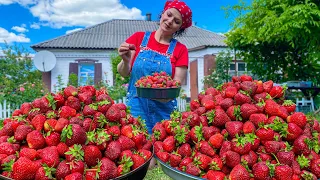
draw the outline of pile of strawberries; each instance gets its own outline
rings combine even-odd
[[[177,88],[181,86],[181,82],[177,80],[173,80],[171,76],[169,76],[166,72],[162,71],[163,72],[156,72],[151,75],[142,77],[135,83],[135,87],[150,88]]]
[[[223,180],[227,178],[234,180],[248,180],[252,179],[259,180],[296,180],[300,179],[315,180],[320,177],[319,135],[320,129],[318,120],[299,112],[295,112],[295,104],[291,101],[284,99],[285,88],[281,86],[274,86],[271,80],[265,82],[254,80],[249,75],[243,75],[239,77],[232,77],[232,82],[225,83],[218,88],[209,88],[198,95],[198,99],[191,101],[190,106],[191,111],[183,112],[173,112],[170,118],[154,125],[152,136],[155,154],[160,160],[179,170],[195,176],[215,180]]]
[[[151,150],[152,144],[148,137],[144,122],[139,118],[133,118],[128,109],[124,103],[115,104],[104,88],[96,89],[92,86],[83,86],[76,88],[72,86],[68,86],[61,92],[48,94],[30,103],[22,103],[21,108],[14,111],[11,118],[4,119],[4,127],[0,130],[0,161],[1,165],[0,169],[1,175],[17,180],[48,180],[50,179],[81,180],[111,179],[125,174],[139,167],[151,158],[152,154]]]

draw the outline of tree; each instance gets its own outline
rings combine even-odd
[[[317,84],[320,84],[320,63],[319,65],[320,56],[320,0],[253,0],[252,5],[246,6],[241,0],[239,5],[231,7],[227,7],[227,15],[232,11],[237,11],[239,15],[233,23],[231,31],[226,34],[227,38],[226,42],[229,47],[238,51],[240,56],[247,64],[247,68],[255,75],[264,80],[271,79],[277,82],[281,82],[291,80],[310,80]]]
[[[4,56],[0,58],[0,102],[7,99],[7,102],[18,105],[22,104],[24,102],[32,102],[35,98],[43,96],[45,92],[48,92],[44,85],[42,81],[42,76],[40,71],[34,69],[33,64],[31,58],[27,52],[23,47],[13,46],[6,45],[5,49],[3,50]]]
[[[231,78],[229,74],[230,62],[231,64],[232,58],[231,54],[228,50],[227,52],[222,51],[221,53],[220,51],[216,58],[216,69],[213,70],[211,75],[205,76],[203,82],[209,86],[210,87],[216,87],[226,82],[230,81],[230,77]]]

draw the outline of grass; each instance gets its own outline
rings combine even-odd
[[[173,180],[170,177],[165,174],[159,166],[157,167],[150,170],[149,169],[144,179],[145,180]]]

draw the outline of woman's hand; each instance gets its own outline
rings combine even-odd
[[[135,50],[135,48],[136,50],[135,45],[126,43],[125,41],[124,43],[122,43],[118,49],[118,53],[122,58],[125,63],[129,63],[131,59],[131,50]]]

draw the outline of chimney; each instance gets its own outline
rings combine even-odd
[[[147,21],[151,21],[151,13],[146,13],[146,19]]]

